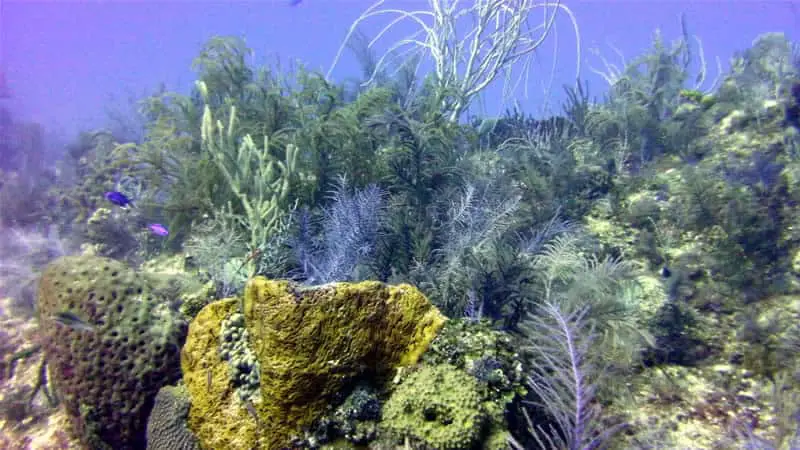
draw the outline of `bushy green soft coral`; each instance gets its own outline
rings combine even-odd
[[[210,154],[234,195],[244,214],[238,214],[233,202],[226,205],[227,211],[244,228],[247,246],[250,251],[259,250],[284,226],[290,207],[287,201],[291,185],[291,179],[297,175],[298,147],[292,144],[287,145],[285,149],[285,158],[281,160],[272,155],[268,137],[264,138],[263,147],[259,147],[251,135],[237,136],[237,111],[235,106],[231,105],[227,124],[213,118],[211,107],[207,104],[203,112],[201,133],[203,148]],[[242,268],[248,277],[256,273],[257,257],[245,260]],[[209,89],[203,81],[197,81],[197,87],[205,101],[209,102]]]
[[[702,106],[705,108],[712,107],[716,100],[714,96],[710,94],[706,94],[698,90],[694,89],[683,89],[679,92],[679,96],[689,101]]]
[[[596,238],[601,250],[600,254],[617,254],[627,256],[631,255],[635,253],[636,239],[636,235],[624,227],[616,217],[616,213],[612,204],[606,199],[596,201],[589,214],[585,218],[585,225],[587,230],[592,236]]]
[[[629,196],[624,203],[626,209],[623,214],[627,222],[633,227],[639,229],[653,229],[659,220],[666,202],[659,201],[657,192],[645,191],[639,191]]]
[[[398,442],[410,442],[414,448],[449,450],[473,448],[485,435],[489,421],[483,406],[483,396],[479,385],[473,377],[451,365],[441,365],[424,367],[410,375],[400,383],[385,404],[383,411],[382,430]]]
[[[154,398],[161,386],[174,382],[180,377],[179,350],[186,332],[186,325],[179,313],[171,309],[172,299],[162,296],[147,278],[119,261],[92,256],[72,256],[61,258],[48,265],[43,273],[39,287],[38,318],[51,379],[73,421],[74,431],[93,449],[111,448],[121,450],[143,447],[146,422]],[[65,313],[75,315],[90,328],[66,326],[56,320],[57,315]]]

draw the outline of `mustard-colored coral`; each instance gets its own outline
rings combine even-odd
[[[214,302],[204,307],[190,324],[188,336],[181,354],[181,364],[183,379],[191,400],[191,404],[188,421],[189,427],[201,441],[203,448],[212,449],[235,449],[258,448],[252,445],[256,440],[257,425],[237,396],[232,395],[227,364],[219,357],[219,332],[222,321],[229,315],[237,310],[239,303],[238,299],[227,299]]]
[[[185,382],[192,397],[189,425],[208,449],[274,449],[286,447],[291,437],[322,414],[332,397],[343,390],[355,377],[368,373],[378,377],[389,376],[397,366],[415,364],[446,319],[415,287],[408,285],[389,286],[377,282],[339,283],[303,289],[287,281],[274,281],[259,277],[248,282],[243,303],[246,328],[250,347],[257,356],[260,368],[260,396],[255,397],[249,407],[238,398],[230,385],[227,364],[218,354],[220,327],[223,319],[238,309],[238,301],[234,299],[212,303],[202,310],[190,327],[182,361]]]

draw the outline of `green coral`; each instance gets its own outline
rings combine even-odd
[[[699,90],[695,89],[684,89],[679,92],[679,96],[689,101],[702,106],[705,108],[709,108],[714,105],[716,100],[714,96],[710,94],[706,94]]]
[[[476,321],[465,319],[449,320],[432,343],[430,349],[423,357],[424,362],[433,365],[452,365],[472,377],[480,386],[483,397],[482,407],[486,414],[490,436],[482,442],[483,449],[498,448],[505,448],[505,437],[509,431],[505,413],[518,407],[518,400],[527,394],[525,380],[526,372],[522,363],[522,357],[517,351],[519,343],[511,334],[493,329],[488,321]]]
[[[519,356],[515,350],[516,343],[510,334],[492,329],[488,321],[472,321],[465,319],[449,320],[431,344],[430,349],[422,356],[425,362],[432,365],[449,364],[467,372],[484,385],[495,398],[510,401],[515,394],[524,394],[524,373]]]
[[[236,134],[237,128],[236,117],[237,111],[235,106],[231,106],[227,125],[213,118],[210,106],[206,105],[204,109],[201,133],[203,148],[210,154],[237,200],[238,205],[228,204],[225,214],[231,216],[246,232],[246,242],[250,251],[260,250],[284,224],[288,211],[287,200],[291,185],[291,179],[297,170],[298,148],[292,144],[286,145],[284,161],[270,154],[269,138],[265,137],[263,147],[258,147],[251,135],[247,134],[240,139]],[[253,257],[245,261],[244,268],[248,277],[255,274],[256,264]],[[210,91],[201,80],[198,84],[198,89],[207,101]]]
[[[385,404],[381,429],[399,442],[413,443],[414,448],[448,450],[473,448],[486,432],[489,418],[483,407],[483,397],[480,387],[474,378],[451,365],[428,366],[412,373],[400,383]]]
[[[143,447],[146,422],[154,397],[161,387],[180,378],[179,349],[186,332],[186,324],[178,313],[171,308],[171,299],[161,295],[148,278],[118,261],[94,256],[71,256],[60,258],[46,267],[39,284],[38,311],[39,327],[52,381],[73,421],[74,431],[92,448],[130,449]],[[56,319],[65,314],[75,316],[84,324],[80,327],[68,326]]]

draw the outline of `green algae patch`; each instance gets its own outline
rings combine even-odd
[[[451,365],[444,364],[437,366],[424,367],[412,373],[399,384],[385,405],[381,427],[397,440],[414,443],[414,448],[429,448],[445,450],[467,449],[475,446],[486,432],[490,420],[483,404],[484,396],[478,383],[475,378]]]
[[[274,449],[289,447],[292,438],[299,435],[328,409],[333,398],[339,395],[357,378],[371,377],[379,383],[388,379],[397,367],[415,364],[447,319],[415,287],[406,284],[392,286],[377,282],[337,283],[311,287],[302,287],[290,282],[256,277],[248,283],[241,306],[244,314],[247,344],[258,360],[260,388],[252,398],[243,400],[237,395],[229,375],[229,363],[219,355],[221,322],[240,309],[239,299],[217,301],[203,308],[192,323],[183,356],[184,380],[191,394],[190,426],[206,448],[235,449],[255,448]]]

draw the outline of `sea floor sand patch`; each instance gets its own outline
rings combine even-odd
[[[43,356],[37,349],[37,335],[35,318],[14,316],[10,298],[1,298],[0,303],[0,354],[2,373],[0,377],[0,450],[77,450],[83,448],[68,432],[69,420],[63,408],[51,405],[45,393],[41,390],[30,399],[38,378]],[[24,353],[27,357],[18,357]]]

